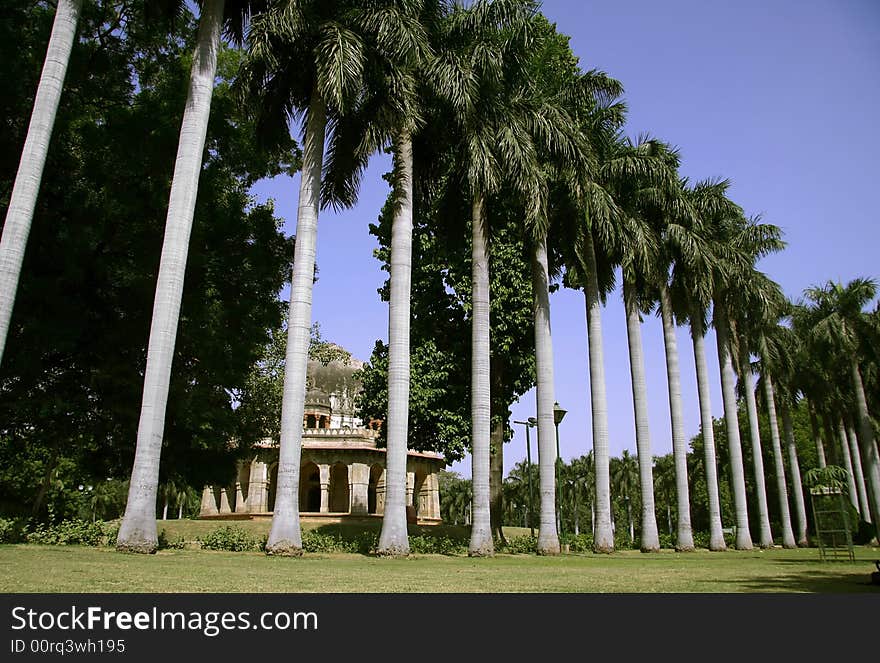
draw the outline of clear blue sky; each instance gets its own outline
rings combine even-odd
[[[731,197],[747,211],[784,228],[788,249],[759,265],[792,297],[797,299],[806,287],[831,279],[846,281],[858,276],[880,277],[877,257],[880,246],[876,200],[880,179],[880,135],[875,126],[880,115],[880,3],[876,0],[742,0],[731,2],[699,0],[620,0],[608,1],[546,0],[541,11],[567,35],[583,69],[599,68],[623,82],[629,111],[628,134],[647,132],[680,148],[683,174],[690,178],[724,177],[732,179]],[[387,307],[376,294],[385,277],[371,253],[376,246],[366,227],[375,220],[389,189],[380,176],[390,167],[386,157],[376,157],[365,176],[358,207],[342,213],[324,212],[319,219],[318,258],[320,273],[314,291],[313,320],[320,323],[324,337],[345,346],[359,358],[367,360],[376,339],[387,339]],[[560,427],[562,457],[567,460],[592,448],[584,300],[580,293],[562,290],[551,297],[557,402],[569,412]],[[618,291],[610,297],[603,319],[612,455],[635,448],[624,317]],[[653,454],[671,451],[662,333],[657,318],[647,317],[643,326]],[[273,198],[290,234],[294,232],[299,179],[295,176],[257,184],[255,195]],[[678,335],[688,437],[698,432],[699,420],[690,337],[683,328]],[[714,338],[710,331],[707,345],[713,382],[713,415],[722,416]],[[523,427],[517,425],[515,437],[505,448],[505,471],[526,454]],[[515,420],[535,415],[533,391],[512,407]],[[470,476],[470,457],[450,468]]]

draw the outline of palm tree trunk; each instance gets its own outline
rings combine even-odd
[[[118,550],[146,553],[155,552],[157,544],[156,515],[157,488],[166,409],[191,231],[215,77],[223,14],[224,0],[211,0],[203,4],[191,73],[188,97],[183,117],[170,195],[147,353],[144,386],[134,462],[125,514],[121,523],[116,546]]]
[[[797,525],[797,546],[802,547],[808,546],[807,531],[807,521],[803,488],[792,422],[788,406],[783,403],[782,412],[782,417],[790,468],[792,489],[794,496]]]
[[[540,503],[540,514],[537,550],[539,554],[559,554],[560,550],[556,519],[555,478],[557,457],[555,440],[553,354],[550,320],[549,276],[546,235],[535,243],[531,266],[532,286],[534,302],[534,328],[536,375],[536,401],[537,417]]]
[[[406,478],[410,375],[410,313],[413,211],[413,158],[411,138],[408,131],[401,131],[394,144],[397,204],[392,223],[389,317],[388,404],[386,467],[386,502],[377,552],[384,555],[408,555],[409,549],[406,510]]]
[[[0,363],[3,355],[20,274],[55,120],[82,4],[82,0],[59,0],[29,125],[10,199],[0,241]]]
[[[729,346],[729,332],[726,317],[715,304],[715,316],[716,339],[721,378],[723,405],[727,433],[736,523],[736,548],[740,550],[751,550],[753,545],[749,528],[744,471],[734,382],[735,378]]]
[[[859,505],[853,465],[844,421],[841,417],[838,421],[838,435],[844,463],[844,468],[847,472],[847,483],[849,499],[860,515]]]
[[[812,403],[808,403],[808,408],[812,433],[817,452],[818,464],[819,468],[825,468],[827,464],[824,449],[824,445],[822,440],[815,410]]]
[[[862,519],[868,522],[872,522],[866,488],[861,455],[855,430],[851,417],[847,415],[847,433],[848,441],[851,453],[859,504]]]
[[[291,285],[284,381],[282,399],[282,413],[275,501],[272,522],[265,551],[271,555],[294,556],[302,554],[302,541],[299,512],[299,492],[304,403],[310,334],[312,298],[324,140],[326,128],[326,106],[316,88],[312,93],[304,139],[303,156],[297,218],[295,250]],[[387,491],[385,509],[389,510],[389,496]]]
[[[601,319],[601,307],[598,284],[595,253],[591,232],[584,232],[584,270],[586,277],[584,288],[588,334],[590,383],[595,482],[595,495],[593,507],[593,526],[594,542],[593,547],[595,552],[608,553],[614,551],[614,538],[611,520],[611,515],[608,418]]]
[[[769,548],[773,546],[773,539],[769,519],[769,514],[763,458],[755,393],[754,375],[751,369],[748,350],[743,339],[740,339],[740,375],[743,383],[749,426],[755,477],[755,490],[757,499],[760,531],[759,544],[761,548]]]
[[[694,551],[694,546],[690,511],[687,462],[687,442],[684,424],[680,379],[680,373],[675,326],[672,311],[672,304],[666,284],[660,284],[660,304],[667,371],[667,378],[676,484],[677,506],[678,515],[676,549],[681,552]]]
[[[713,418],[712,417],[708,369],[705,356],[705,332],[703,328],[702,312],[693,306],[691,316],[691,332],[698,391],[702,434],[704,446],[704,468],[706,479],[708,498],[708,511],[710,531],[709,550],[714,551],[723,551],[727,548],[723,533],[720,506]]]
[[[857,361],[853,359],[851,363],[851,372],[856,399],[857,411],[859,426],[857,434],[862,454],[863,465],[869,496],[870,515],[875,526],[875,536],[880,539],[880,458],[878,458],[878,449],[875,443],[862,378]]]
[[[774,390],[772,380],[767,372],[763,376],[768,417],[770,428],[774,462],[782,528],[783,548],[796,548],[797,546],[792,529],[788,498],[788,493],[785,476],[785,471],[776,411]]]
[[[653,475],[653,456],[651,450],[646,379],[641,332],[641,319],[631,283],[626,278],[623,284],[629,354],[638,464],[639,464],[640,491],[642,503],[640,548],[642,552],[656,552],[660,550],[659,536],[656,520]]]
[[[490,313],[489,268],[487,238],[483,207],[484,201],[480,193],[473,198],[472,209],[472,362],[471,368],[472,390],[471,416],[472,420],[472,473],[473,499],[471,535],[468,552],[469,556],[492,556],[494,552],[491,530],[489,478],[490,426],[491,399],[490,390]]]

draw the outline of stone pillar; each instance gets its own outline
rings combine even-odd
[[[360,463],[352,463],[349,468],[350,486],[350,513],[353,515],[366,515],[368,510],[368,493],[370,470],[368,465]]]
[[[320,485],[320,513],[329,513],[329,507],[330,471],[330,465],[319,465]]]
[[[386,476],[386,472],[384,468],[377,481],[376,490],[376,515],[384,515],[385,498]]]
[[[242,489],[242,477],[244,470],[244,464],[242,461],[238,461],[237,466],[237,473],[235,485],[235,502],[234,509],[235,513],[247,513],[247,506]]]
[[[247,502],[247,511],[251,513],[261,513],[268,512],[268,468],[267,464],[256,459],[250,464],[250,471]]]
[[[415,472],[408,471],[406,476],[407,480],[406,506],[414,506],[415,504],[413,500],[414,496],[415,476]]]
[[[232,513],[226,489],[225,487],[220,489],[220,501],[219,514],[228,514]]]
[[[439,488],[439,475],[435,472],[429,475],[430,485],[430,509],[432,518],[441,519]]]
[[[218,515],[218,509],[212,486],[206,486],[203,490],[199,516],[202,517],[207,516]]]

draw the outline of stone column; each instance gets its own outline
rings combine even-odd
[[[261,513],[268,512],[268,468],[267,464],[256,459],[251,463],[248,490],[247,507],[247,511],[251,513]]]
[[[350,486],[350,513],[353,515],[366,515],[368,510],[368,493],[370,470],[368,465],[360,463],[352,463],[349,468]]]
[[[320,481],[320,513],[329,513],[329,500],[330,478],[330,465],[318,465],[319,469]]]
[[[414,496],[415,476],[415,472],[408,471],[406,477],[407,475],[407,491],[406,495],[407,503],[406,501],[407,506],[414,506],[415,504],[413,500]]]
[[[430,509],[432,518],[441,519],[439,488],[439,475],[435,472],[429,475],[430,485]]]
[[[203,490],[199,516],[202,517],[207,516],[218,515],[218,509],[212,486],[206,486]]]
[[[376,488],[376,515],[384,515],[385,496],[386,474],[385,468],[383,469],[377,481]]]
[[[228,514],[232,513],[226,489],[225,487],[220,489],[220,501],[219,514]]]

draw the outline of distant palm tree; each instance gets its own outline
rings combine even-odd
[[[630,454],[628,450],[624,449],[619,459],[615,458],[611,460],[611,479],[613,487],[623,500],[625,506],[630,544],[635,543],[634,523],[631,506],[632,497],[636,483],[639,477],[639,469],[637,459]]]
[[[82,0],[58,0],[52,31],[19,164],[10,197],[0,242],[0,363],[2,360],[18,283],[54,123],[81,10]]]

